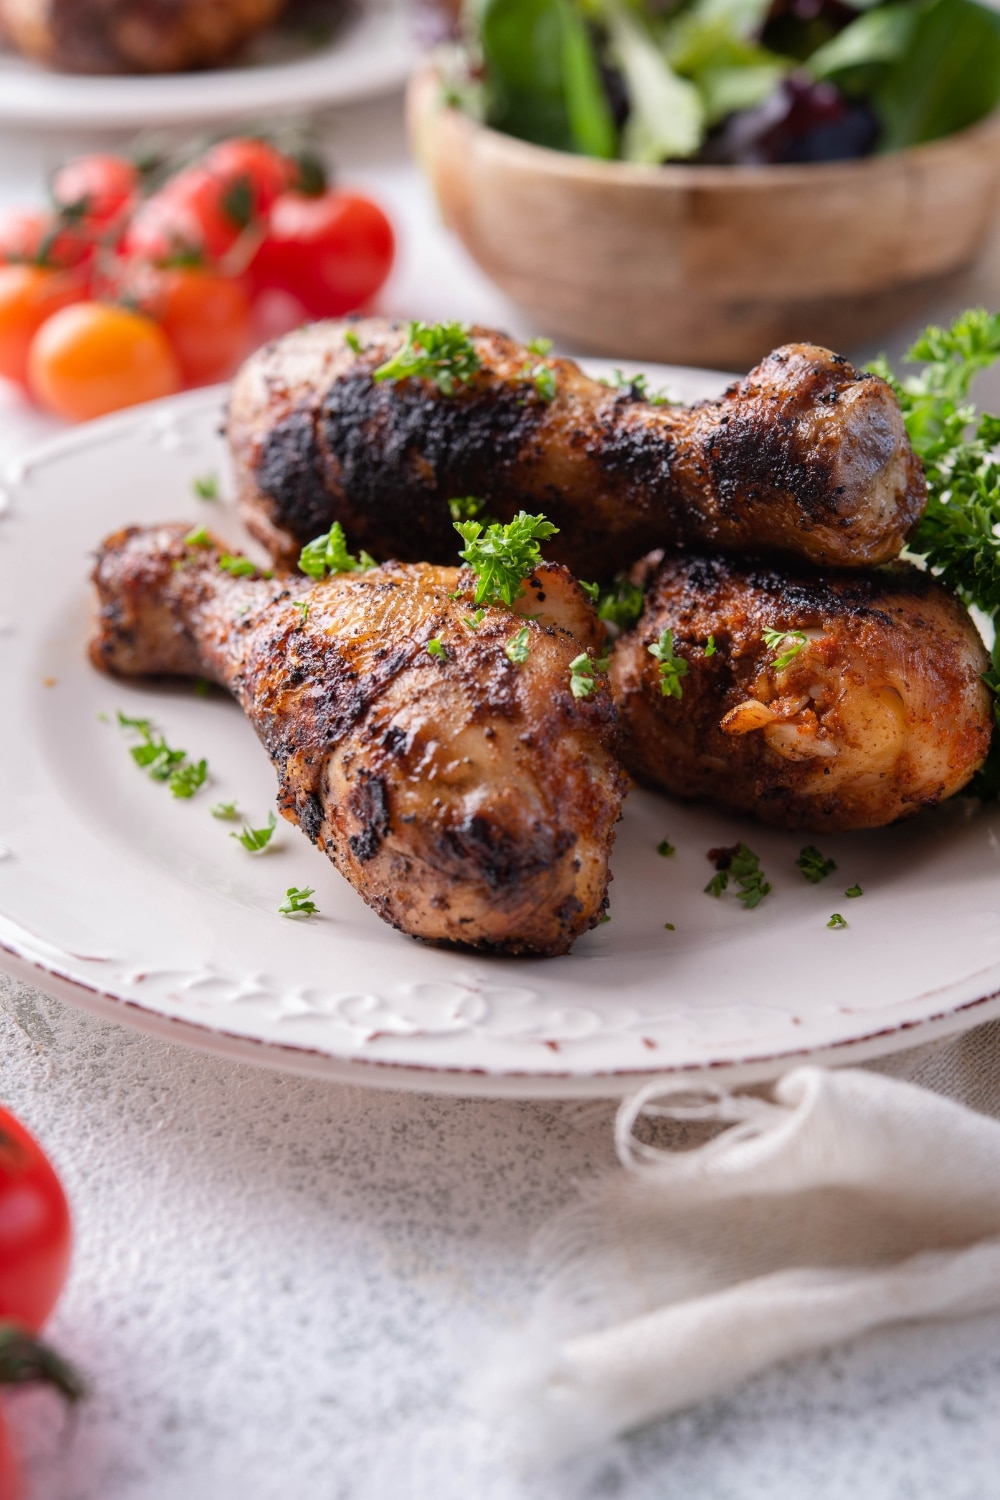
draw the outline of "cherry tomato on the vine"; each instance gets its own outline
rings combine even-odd
[[[57,311],[80,299],[82,294],[79,285],[72,275],[28,264],[0,265],[0,376],[24,384],[27,378],[29,353],[38,330]]]
[[[243,181],[248,184],[252,195],[252,213],[258,216],[266,214],[277,197],[292,185],[297,175],[296,165],[292,160],[264,141],[252,138],[235,138],[221,142],[209,150],[203,160],[204,168],[222,184],[230,185]]]
[[[99,235],[107,236],[122,225],[138,192],[139,174],[135,166],[123,158],[105,154],[93,154],[68,162],[56,174],[52,183],[52,199],[65,217]]]
[[[210,270],[167,269],[155,273],[153,293],[145,307],[163,328],[176,355],[185,384],[202,384],[228,377],[249,351],[251,321],[249,294],[242,281]]]
[[[394,255],[394,236],[389,220],[378,205],[361,195],[331,190],[313,198],[292,192],[280,195],[271,210],[267,235],[249,270],[258,289],[277,288],[295,295],[314,318],[338,316],[360,307],[371,298],[387,279]]]
[[[179,363],[162,328],[150,317],[126,308],[95,302],[82,302],[56,313],[40,328],[31,345],[28,368],[29,386],[41,404],[56,414],[72,420],[86,420],[114,410],[175,393],[182,386]]]
[[[0,1108],[0,1319],[12,1319],[35,1333],[42,1326],[54,1306],[65,1280],[70,1259],[71,1231],[69,1211],[65,1195],[53,1168],[36,1140],[14,1116]]]
[[[66,224],[54,213],[42,210],[15,210],[0,217],[0,264],[31,264],[60,269],[74,268],[92,259],[94,252],[93,244],[76,226]]]

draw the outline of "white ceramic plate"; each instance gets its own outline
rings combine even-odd
[[[172,75],[105,77],[84,77],[55,72],[0,49],[0,122],[28,125],[138,128],[314,108],[345,104],[402,86],[417,54],[403,0],[366,0],[365,7],[345,22],[328,43],[307,50],[279,28],[257,40],[239,64],[223,69]]]
[[[651,1074],[684,1069],[760,1079],[806,1053],[839,1062],[917,1042],[1000,1013],[1000,965],[1000,813],[961,800],[896,829],[817,840],[839,868],[822,886],[806,885],[793,862],[805,838],[639,792],[629,796],[615,851],[610,923],[581,938],[570,956],[544,962],[491,959],[428,948],[385,927],[305,837],[282,823],[271,851],[250,857],[208,813],[212,801],[235,799],[257,825],[274,804],[273,770],[237,707],[220,695],[200,700],[189,686],[154,688],[110,681],[86,664],[89,553],[105,534],[123,524],[180,518],[212,523],[231,543],[246,544],[229,502],[195,499],[191,479],[217,471],[226,490],[226,455],[218,431],[223,392],[214,389],[143,408],[68,433],[1,476],[8,505],[0,526],[0,846],[0,952],[11,970],[60,996],[145,1028],[257,1061],[376,1084],[468,1093],[527,1095],[617,1094]],[[114,716],[117,709],[154,719],[171,743],[209,760],[212,782],[189,803],[175,800],[134,765]],[[775,890],[756,911],[704,895],[708,849],[741,838],[757,851]],[[651,372],[684,400],[716,393],[723,378],[690,371]],[[315,887],[321,918],[290,922],[275,910],[290,885]],[[847,916],[847,930],[826,928],[834,910]],[[671,859],[656,854],[665,835],[678,849]],[[857,881],[865,891],[859,900],[843,895]]]

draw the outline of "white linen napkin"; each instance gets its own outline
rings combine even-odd
[[[545,1283],[528,1334],[510,1346],[483,1383],[480,1394],[493,1421],[500,1418],[532,1454],[554,1460],[718,1393],[773,1362],[896,1321],[967,1315],[1000,1306],[1000,1122],[885,1071],[896,1070],[1000,1108],[998,1081],[970,1070],[960,1042],[875,1066],[883,1071],[796,1068],[767,1091],[734,1094],[653,1083],[621,1106],[615,1130],[622,1169],[581,1190],[581,1200],[541,1233],[536,1252]],[[648,1139],[666,1125],[667,1145]]]

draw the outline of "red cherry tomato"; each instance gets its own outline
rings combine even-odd
[[[130,162],[112,155],[95,154],[79,158],[66,164],[57,172],[52,185],[53,200],[65,217],[72,216],[75,222],[98,234],[108,235],[122,224],[137,194],[140,174]]]
[[[46,211],[14,210],[0,218],[0,264],[33,264],[62,269],[80,266],[93,258],[94,245],[77,227],[62,224],[56,215]]]
[[[176,355],[185,384],[201,384],[223,379],[231,374],[249,350],[251,320],[249,295],[242,281],[202,269],[178,270],[157,272],[157,285],[147,307],[163,328]]]
[[[0,265],[0,377],[26,384],[30,348],[37,331],[55,312],[80,299],[83,293],[72,275],[29,264]]]
[[[14,1116],[0,1107],[0,1319],[12,1319],[36,1333],[55,1305],[68,1272],[71,1243],[69,1207],[55,1171],[35,1139]]]
[[[209,150],[203,161],[204,168],[221,183],[230,184],[243,180],[250,185],[253,197],[253,212],[257,217],[266,214],[278,196],[293,184],[296,177],[296,167],[292,161],[266,142],[250,138],[236,138],[221,142]]]
[[[28,362],[29,387],[43,406],[68,420],[86,420],[111,411],[174,393],[181,387],[181,371],[164,330],[148,316],[125,308],[96,302],[83,302],[61,310],[43,324],[32,342]]]
[[[377,204],[361,196],[332,190],[314,198],[287,192],[276,200],[270,212],[268,233],[249,270],[257,289],[278,288],[297,297],[313,317],[339,316],[366,303],[383,284],[391,268],[394,254],[394,235],[389,221]]]

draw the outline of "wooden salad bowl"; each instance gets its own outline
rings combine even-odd
[[[850,162],[750,167],[628,164],[595,160],[536,146],[489,129],[443,102],[439,74],[427,64],[410,79],[407,117],[414,151],[432,183],[442,214],[480,267],[547,332],[582,350],[637,359],[744,368],[777,344],[804,339],[840,349],[871,339],[918,311],[975,262],[995,221],[1000,193],[1000,113],[957,135],[897,153]]]

